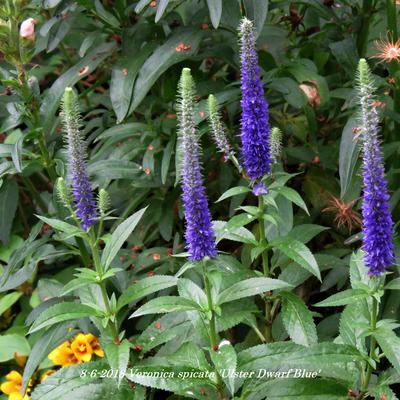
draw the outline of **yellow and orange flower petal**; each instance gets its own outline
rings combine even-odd
[[[22,376],[18,371],[12,370],[6,376],[6,382],[1,384],[0,389],[3,393],[9,395],[8,400],[27,400],[30,398],[26,393],[23,397],[20,392],[22,385]],[[28,383],[31,385],[31,382]]]
[[[48,356],[48,357],[55,365],[59,365],[63,367],[72,365],[76,364],[80,362],[78,358],[75,355],[73,351],[70,346],[70,342],[66,341],[59,346],[51,352]]]
[[[19,392],[14,392],[9,395],[8,400],[29,400],[29,396],[26,394],[22,397],[21,393]]]
[[[75,355],[75,356],[78,360],[82,362],[86,362],[90,361],[92,356],[93,352],[92,348],[84,334],[80,333],[75,338],[72,342],[71,345],[71,349]]]
[[[100,357],[104,357],[104,352],[97,337],[90,333],[85,335],[86,337],[86,339],[90,345],[95,355],[99,356]]]
[[[41,375],[40,380],[41,383],[45,381],[48,377],[49,376],[54,373],[56,372],[56,370],[50,369],[48,370]]]

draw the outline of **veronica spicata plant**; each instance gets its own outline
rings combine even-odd
[[[390,198],[385,178],[382,153],[380,148],[379,131],[379,119],[374,99],[374,85],[373,78],[366,60],[361,58],[358,65],[357,78],[357,89],[359,93],[360,117],[361,128],[360,137],[363,143],[362,150],[363,161],[362,165],[363,185],[362,208],[362,229],[363,237],[362,251],[353,255],[350,263],[351,289],[333,295],[327,299],[317,304],[317,306],[334,306],[347,305],[341,316],[340,327],[340,336],[344,343],[357,346],[361,353],[367,360],[361,366],[361,373],[356,398],[363,399],[378,393],[382,393],[379,382],[372,378],[375,370],[384,355],[394,367],[400,369],[399,358],[395,349],[400,347],[400,340],[394,331],[398,326],[397,321],[386,319],[380,319],[380,306],[386,289],[397,289],[399,279],[394,279],[385,286],[385,276],[389,269],[395,262],[393,240],[393,225],[389,203]],[[351,332],[352,338],[346,336]],[[364,338],[369,337],[368,343]]]

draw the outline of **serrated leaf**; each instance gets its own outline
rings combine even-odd
[[[34,345],[30,353],[24,369],[22,387],[22,392],[25,392],[28,383],[40,363],[47,357],[49,353],[59,345],[77,333],[77,331],[69,329],[69,323],[64,323],[56,326],[52,327],[39,338]]]
[[[32,333],[51,325],[60,322],[82,318],[91,316],[95,316],[99,313],[95,309],[86,305],[77,303],[69,302],[62,302],[64,303],[59,303],[52,306],[43,311],[37,318],[32,325],[28,333]]]
[[[297,369],[287,378],[264,381],[260,379],[252,384],[249,384],[246,388],[246,400],[261,400],[265,399],[272,400],[288,400],[292,399],[301,400],[345,400],[349,399],[348,392],[348,383],[340,382],[337,380],[322,378],[301,378],[294,375],[300,375],[302,370]]]
[[[228,302],[247,297],[252,296],[277,289],[287,288],[291,288],[291,285],[283,281],[277,279],[267,278],[250,278],[241,281],[233,285],[226,289],[218,295],[217,304],[221,305]]]
[[[400,338],[391,330],[379,328],[373,332],[373,335],[376,339],[379,345],[385,354],[386,357],[399,374],[400,372]]]
[[[281,237],[283,238],[278,238],[269,243],[272,248],[276,248],[283,252],[285,255],[297,263],[315,276],[321,281],[321,277],[319,268],[317,263],[313,255],[309,249],[304,244],[289,237]]]
[[[164,313],[179,311],[183,311],[196,310],[201,311],[200,307],[193,301],[175,296],[165,296],[156,298],[149,301],[142,306],[132,314],[129,318],[132,318],[144,315]]]
[[[65,222],[58,219],[52,218],[48,218],[43,216],[37,215],[37,219],[38,218],[53,228],[57,230],[65,233],[69,236],[75,236],[81,234],[82,232],[78,227]]]
[[[112,370],[117,371],[118,375],[117,378],[118,383],[118,387],[120,385],[122,380],[125,376],[129,360],[130,350],[131,344],[127,339],[123,339],[119,344],[113,342],[109,342],[105,343],[104,348],[107,359]]]
[[[128,238],[139,222],[147,208],[147,206],[132,215],[119,225],[113,233],[110,240],[107,242],[105,247],[102,253],[101,262],[104,270],[107,270],[113,260],[124,243]]]
[[[230,197],[239,195],[250,192],[251,190],[249,187],[245,186],[237,186],[239,187],[234,187],[229,189],[224,193],[220,196],[216,202],[217,203],[225,199]]]
[[[177,284],[178,280],[176,277],[162,275],[147,277],[129,286],[122,294],[117,303],[117,308],[120,309],[124,306],[131,302],[135,301],[143,297],[156,292],[173,286]]]
[[[307,307],[294,293],[283,291],[279,293],[282,298],[282,319],[284,326],[292,340],[294,342],[308,347],[318,342],[316,327],[311,314]]]
[[[202,309],[206,310],[208,307],[207,297],[205,292],[200,287],[190,280],[184,278],[180,278],[177,283],[179,295],[184,298],[191,300],[198,304]]]
[[[236,352],[234,348],[229,341],[223,340],[218,346],[218,350],[211,350],[210,353],[211,359],[228,388],[233,397],[235,390],[235,378],[230,373],[236,371],[237,363],[237,357]],[[227,376],[226,371],[230,372]]]
[[[364,290],[360,289],[347,289],[347,290],[337,293],[320,302],[316,303],[314,306],[318,307],[322,307],[341,306],[346,305],[358,300],[367,298],[370,294]]]
[[[280,186],[282,187],[277,187],[270,191],[274,191],[278,193],[286,198],[301,208],[309,215],[309,212],[307,207],[304,201],[298,193],[294,190],[288,187]]]
[[[124,380],[118,389],[115,377],[107,378],[107,371],[110,371],[109,366],[103,361],[73,365],[67,368],[63,368],[51,375],[43,382],[36,386],[30,398],[32,400],[72,400],[81,399],[102,400],[106,399],[119,400],[145,400],[145,389],[137,384],[133,390]],[[106,377],[102,376],[105,370]]]

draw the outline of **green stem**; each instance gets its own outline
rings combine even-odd
[[[272,321],[271,320],[271,304],[269,300],[265,298],[265,334],[264,334],[267,344],[273,341],[271,330]],[[259,220],[259,240],[261,246],[266,242],[264,217],[265,208],[264,203],[263,196],[258,196],[259,204],[259,211],[260,215]],[[268,262],[268,250],[266,249],[261,253],[262,259],[262,263],[263,273],[265,277],[270,277],[270,272]]]
[[[26,187],[31,194],[37,204],[40,208],[45,214],[48,212],[48,208],[45,202],[44,202],[36,188],[32,182],[29,177],[22,177],[24,183]]]
[[[96,238],[92,230],[89,237],[89,241],[92,253],[95,269],[97,273],[100,278],[103,274],[103,269],[101,263],[99,251]],[[101,294],[105,305],[108,316],[111,316],[111,308],[105,285],[105,281],[101,281],[99,284],[101,290]],[[118,335],[118,328],[116,318],[113,323],[109,325],[115,342],[117,343],[119,342]]]
[[[361,27],[358,33],[357,40],[357,46],[358,52],[360,57],[365,57],[366,52],[367,48],[370,23],[373,13],[373,0],[364,0],[363,2],[361,14]]]
[[[211,313],[211,318],[209,324],[209,334],[211,349],[211,351],[215,351],[218,347],[218,338],[216,328],[216,323],[214,306],[213,304],[211,288],[208,276],[206,265],[206,261],[203,261],[203,272],[204,286],[207,298],[208,306]],[[221,376],[219,374],[217,370],[215,372],[216,374],[218,391],[220,399],[224,398],[224,396]]]
[[[386,2],[387,16],[387,24],[388,28],[389,38],[395,42],[397,41],[398,37],[397,27],[396,10],[396,0],[387,0]]]
[[[378,308],[378,304],[376,299],[374,296],[372,299],[372,306],[370,320],[371,329],[373,332],[376,328]],[[365,378],[363,383],[362,390],[365,393],[368,389],[369,384],[372,373],[372,366],[368,363],[367,369],[365,374]],[[370,348],[369,357],[372,359],[376,358],[375,357],[375,353],[376,341],[374,336],[372,334],[370,341]]]

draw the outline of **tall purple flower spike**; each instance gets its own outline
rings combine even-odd
[[[65,131],[67,136],[68,158],[68,166],[69,180],[71,184],[76,214],[82,224],[82,228],[86,231],[96,222],[97,218],[96,207],[88,176],[87,168],[85,163],[86,155],[86,148],[80,132],[80,118],[77,97],[72,88],[66,88],[64,94],[62,102],[62,117]]]
[[[182,171],[182,184],[184,213],[186,222],[185,231],[185,237],[187,249],[190,255],[189,259],[193,261],[199,261],[206,257],[215,258],[217,254],[215,238],[214,232],[212,228],[211,216],[208,205],[205,189],[202,182],[201,167],[199,159],[200,147],[195,127],[194,116],[194,82],[189,69],[184,67],[180,80],[179,87],[179,112],[178,117],[179,127],[180,149],[183,158]]]
[[[358,76],[362,123],[361,130],[363,141],[363,199],[362,208],[363,230],[363,249],[365,253],[365,263],[369,270],[369,275],[380,275],[395,262],[393,239],[393,223],[389,203],[390,197],[388,193],[387,184],[384,175],[383,159],[380,147],[379,136],[379,121],[376,108],[374,104],[372,78],[366,59],[361,59],[359,63]]]
[[[239,27],[240,47],[241,75],[241,88],[242,92],[241,105],[242,110],[241,121],[241,135],[242,149],[241,160],[245,171],[249,178],[253,180],[260,179],[270,172],[272,162],[270,152],[270,130],[268,108],[268,104],[265,98],[263,85],[260,74],[260,69],[258,65],[258,59],[255,47],[255,41],[253,23],[246,18],[243,18]]]

